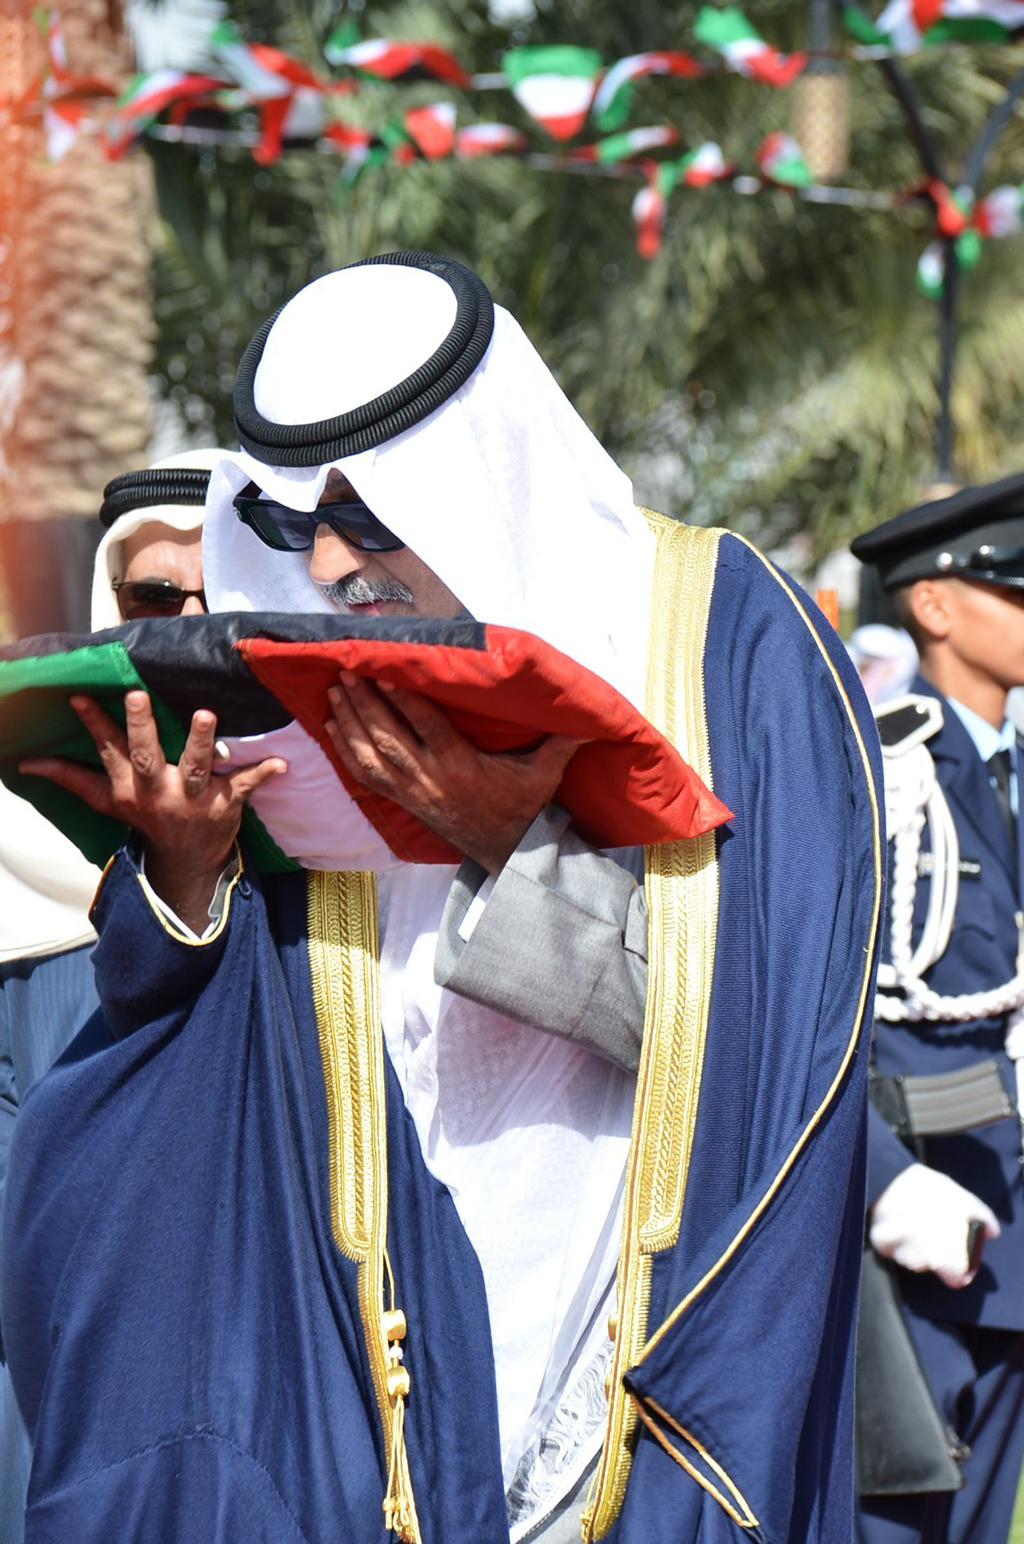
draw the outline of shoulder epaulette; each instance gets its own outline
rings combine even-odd
[[[924,743],[940,730],[944,722],[941,700],[931,696],[908,694],[885,703],[875,709],[875,718],[883,755],[889,757],[902,756],[917,746]]]

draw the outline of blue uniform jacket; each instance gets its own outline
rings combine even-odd
[[[384,1455],[361,1326],[357,1267],[338,1249],[330,1228],[329,1126],[306,933],[304,876],[238,882],[220,936],[198,947],[171,936],[147,902],[129,856],[119,855],[97,898],[97,978],[104,1011],[28,1098],[16,1134],[6,1228],[18,1247],[3,1284],[4,1330],[17,1390],[36,1442],[26,1537],[30,1544],[383,1544]],[[719,902],[700,931],[668,941],[688,970],[707,967],[710,1006],[699,1064],[670,1063],[661,1095],[697,1079],[683,1200],[674,1224],[645,1246],[644,1340],[612,1391],[633,1415],[621,1494],[601,1535],[617,1544],[724,1544],[742,1534],[760,1544],[851,1544],[853,1348],[865,1199],[865,1083],[883,854],[874,727],[844,649],[807,601],[740,539],[722,535],[691,690],[704,698],[714,786],[736,817],[717,838]],[[482,1275],[448,1192],[429,1175],[391,1067],[386,1065],[389,1254],[407,1326],[406,1448],[424,1544],[506,1544],[493,1364]],[[641,1063],[641,1109],[653,1107]]]
[[[928,985],[945,996],[995,988],[1015,976],[1018,941],[1016,914],[1021,906],[1018,876],[1024,869],[1024,822],[1017,820],[1019,850],[1015,864],[1005,824],[985,766],[957,714],[928,682],[917,676],[910,691],[944,701],[944,727],[927,742],[957,829],[962,861],[980,865],[980,873],[961,872],[954,924],[947,950],[926,974]],[[1021,1134],[1018,1120],[1011,1118],[971,1132],[927,1140],[923,1160],[983,1199],[1001,1221],[1001,1237],[986,1243],[982,1267],[971,1286],[957,1290],[946,1287],[935,1275],[901,1272],[901,1285],[907,1304],[927,1316],[1024,1331],[1024,1199],[1021,1175]],[[998,1061],[1008,1092],[1015,1093],[1015,1072],[1004,1050],[1005,1017],[959,1022],[875,1023],[875,1062],[882,1074],[944,1074],[991,1057]],[[871,1110],[868,1195],[872,1200],[915,1156]],[[919,880],[915,905],[915,942],[923,925],[928,896],[928,879]]]

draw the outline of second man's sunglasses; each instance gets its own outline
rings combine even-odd
[[[188,598],[197,597],[201,600],[204,612],[207,608],[204,590],[184,589],[168,580],[133,581],[119,580],[112,583],[122,618],[127,621],[149,617],[179,616]]]
[[[332,502],[319,505],[313,512],[298,511],[277,501],[240,494],[233,501],[239,519],[267,545],[278,551],[303,551],[313,548],[317,525],[323,523],[355,549],[370,552],[386,552],[399,550],[405,546],[362,502]]]

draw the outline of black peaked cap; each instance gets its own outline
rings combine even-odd
[[[857,537],[851,544],[851,552],[865,564],[876,565],[883,589],[893,589],[922,578],[957,576],[1024,589],[1024,474],[1019,473],[988,484],[967,487],[947,497],[916,505]]]
[[[131,471],[115,477],[105,487],[99,517],[103,525],[109,528],[121,516],[137,509],[172,504],[204,506],[210,475],[209,469],[181,467],[166,467]]]
[[[461,387],[480,363],[491,339],[494,322],[493,301],[488,289],[474,272],[457,261],[422,251],[399,251],[349,265],[353,268],[380,264],[421,268],[445,280],[455,293],[457,309],[451,329],[434,354],[406,378],[372,400],[335,417],[304,425],[274,423],[260,415],[255,403],[255,379],[270,331],[284,307],[275,312],[253,337],[240,362],[234,390],[234,415],[240,445],[257,459],[267,464],[289,467],[318,466],[377,447],[423,420]]]

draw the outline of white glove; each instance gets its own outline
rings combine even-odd
[[[968,1227],[973,1221],[982,1223],[986,1238],[998,1238],[1001,1229],[995,1215],[983,1201],[942,1173],[916,1162],[899,1174],[879,1196],[870,1211],[869,1242],[877,1253],[914,1272],[934,1271],[948,1287],[959,1288],[968,1285],[976,1273],[968,1267]]]

